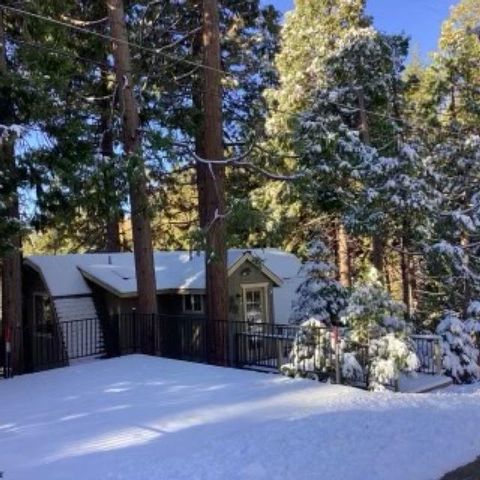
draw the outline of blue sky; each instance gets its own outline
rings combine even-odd
[[[418,46],[423,57],[427,59],[427,53],[435,49],[443,20],[448,16],[449,7],[457,3],[455,0],[367,0],[368,13],[374,17],[375,24],[380,30],[392,33],[403,32],[410,36],[413,44]],[[292,8],[295,0],[264,0],[264,4],[271,3],[284,12]]]

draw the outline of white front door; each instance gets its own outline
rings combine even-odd
[[[266,287],[252,286],[253,287],[245,286],[243,287],[244,307],[244,318],[247,323],[252,324],[264,323],[267,321],[266,308]]]

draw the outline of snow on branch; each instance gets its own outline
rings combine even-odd
[[[156,53],[160,53],[166,50],[184,42],[186,40],[193,35],[202,30],[202,27],[198,27],[194,29],[181,36],[181,37],[165,46],[156,49]]]
[[[247,159],[254,150],[259,147],[253,143],[250,145],[246,151],[239,155],[225,159],[206,159],[198,155],[188,144],[180,143],[176,143],[175,145],[187,151],[187,152],[196,162],[210,165],[210,170],[214,164],[215,165],[230,166],[241,167],[255,171],[268,178],[280,181],[294,181],[305,177],[305,173],[301,172],[291,175],[278,174],[265,169],[254,164]]]
[[[21,126],[16,124],[13,124],[8,126],[1,124],[0,125],[0,140],[3,140],[7,138],[12,135],[17,137],[21,136],[24,130],[25,129]]]
[[[75,26],[85,27],[99,24],[104,23],[108,20],[108,17],[104,17],[96,20],[87,21],[75,19],[67,16],[68,15],[63,14],[59,17],[65,22],[67,22]]]

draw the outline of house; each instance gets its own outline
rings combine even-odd
[[[130,313],[136,308],[137,291],[133,253],[98,253],[27,257],[24,261],[24,286],[25,324],[36,337],[41,339],[41,348],[45,351],[49,333],[54,328],[75,328],[75,320],[91,319],[88,328],[92,331],[91,338],[98,339],[101,335],[101,319],[108,316]],[[261,323],[287,323],[295,291],[301,280],[299,259],[295,255],[276,249],[257,249],[247,250],[233,249],[228,251],[228,265],[229,320]],[[204,254],[181,251],[159,251],[154,253],[158,311],[162,314],[173,315],[205,316],[205,277]],[[64,331],[63,338],[69,338],[70,343],[65,347],[70,358],[81,356],[77,350],[85,347],[77,343],[75,335]]]

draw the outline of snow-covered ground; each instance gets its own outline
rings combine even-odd
[[[438,480],[442,474],[474,459],[480,454],[480,387],[470,387],[467,393],[452,387],[447,393],[421,394],[370,393],[345,387],[325,385],[310,381],[135,355],[18,377],[0,383],[0,469],[8,480],[169,479],[281,479],[372,480]]]

